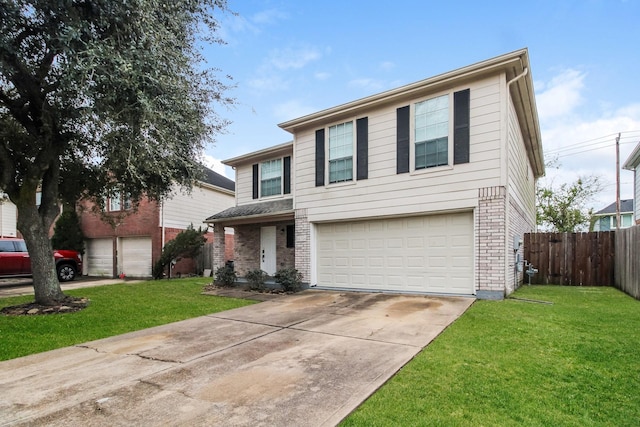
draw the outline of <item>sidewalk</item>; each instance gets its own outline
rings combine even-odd
[[[10,297],[15,296],[30,295],[34,294],[32,278],[13,278],[11,279],[0,279],[0,298]],[[127,283],[130,284],[139,282],[142,280],[127,280],[96,277],[83,276],[73,281],[61,283],[61,289],[64,291],[75,289],[100,286],[123,283]]]

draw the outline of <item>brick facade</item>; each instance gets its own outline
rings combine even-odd
[[[295,212],[295,244],[296,248],[295,253],[295,267],[302,275],[302,282],[307,285],[311,283],[311,268],[310,263],[311,251],[310,247],[311,243],[310,234],[310,225],[308,221],[306,209],[297,209]]]
[[[286,229],[287,225],[292,225],[290,221],[285,222],[266,223],[234,226],[235,245],[234,256],[234,265],[237,276],[242,277],[252,270],[260,269],[260,231],[261,227],[272,226],[276,226],[276,268],[278,269],[295,267],[296,253],[296,248],[286,248]],[[297,233],[296,235],[296,246],[297,244]]]
[[[499,299],[503,297],[506,287],[505,279],[506,259],[507,254],[505,249],[506,235],[506,190],[502,186],[479,188],[478,200],[479,204],[476,216],[477,253],[476,260],[476,281],[477,297],[484,298]]]

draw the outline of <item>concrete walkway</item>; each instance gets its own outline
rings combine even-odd
[[[318,291],[306,291],[249,306],[0,363],[0,425],[95,426],[213,426],[333,426],[345,417],[473,304],[474,298],[438,297]]]

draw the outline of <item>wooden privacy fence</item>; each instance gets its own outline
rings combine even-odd
[[[526,233],[524,241],[524,259],[538,269],[538,273],[532,276],[531,284],[546,284],[588,286],[615,286],[615,232],[611,231],[606,232],[572,233]],[[525,277],[525,283],[528,283],[528,277]]]
[[[629,228],[616,231],[615,254],[615,286],[626,293],[640,300],[640,225]]]

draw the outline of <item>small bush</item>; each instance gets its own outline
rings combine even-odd
[[[249,284],[249,288],[252,290],[256,290],[261,291],[265,289],[265,282],[268,277],[267,273],[259,269],[254,269],[256,270],[249,271],[245,276]]]
[[[237,276],[234,270],[227,266],[221,267],[216,270],[215,275],[215,283],[225,287],[230,287],[234,285],[237,279]]]
[[[293,268],[285,268],[277,271],[274,277],[276,282],[281,286],[284,291],[291,292],[296,292],[301,290],[302,284],[302,275],[297,269]]]

